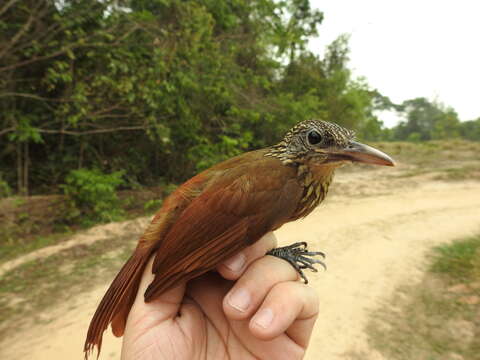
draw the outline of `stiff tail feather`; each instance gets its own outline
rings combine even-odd
[[[145,249],[138,248],[135,252],[124,265],[113,281],[100,303],[91,321],[84,346],[85,360],[93,353],[95,345],[97,348],[97,359],[100,353],[103,335],[109,324],[112,323],[112,330],[115,336],[122,336],[124,331],[126,320],[130,309],[135,299],[143,272],[149,258],[150,252]]]

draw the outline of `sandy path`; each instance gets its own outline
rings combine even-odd
[[[150,221],[151,217],[141,217],[133,220],[111,223],[100,226],[96,226],[90,229],[78,233],[74,235],[67,241],[40,249],[6,262],[0,266],[0,276],[17,267],[25,263],[41,258],[47,257],[53,254],[72,247],[80,245],[90,245],[97,241],[121,235],[130,232],[141,232],[147,226]]]
[[[382,359],[381,355],[368,347],[364,330],[370,312],[385,299],[389,297],[396,286],[402,283],[418,281],[426,251],[433,245],[480,231],[480,183],[429,183],[413,188],[403,188],[393,193],[361,198],[333,197],[305,220],[284,226],[277,234],[281,242],[288,243],[293,241],[308,240],[311,247],[323,250],[327,253],[328,272],[310,275],[312,285],[319,290],[321,302],[321,314],[315,329],[307,359],[349,359],[354,353],[365,359]],[[81,350],[87,325],[96,305],[108,284],[72,301],[67,307],[54,309],[55,320],[45,325],[39,325],[3,340],[0,346],[0,359],[82,359]],[[101,359],[118,358],[121,342],[110,334],[105,337]]]

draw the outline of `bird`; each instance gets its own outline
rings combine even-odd
[[[394,160],[381,151],[357,141],[353,131],[334,123],[321,120],[305,120],[292,127],[278,144],[263,149],[247,152],[217,164],[186,181],[167,197],[139,240],[135,250],[114,279],[100,303],[89,325],[84,347],[85,360],[97,346],[98,355],[101,349],[103,333],[111,325],[114,336],[122,336],[130,309],[134,301],[144,269],[150,258],[154,257],[152,269],[154,277],[144,293],[144,302],[151,302],[168,290],[214,269],[221,263],[255,242],[269,232],[276,230],[284,224],[307,216],[325,199],[336,169],[347,163],[363,163],[387,166],[394,166]],[[270,250],[267,254],[286,260],[297,270],[303,280],[308,282],[302,270],[309,269],[316,271],[314,264],[326,265],[315,256],[324,257],[324,253],[308,251],[305,241]]]

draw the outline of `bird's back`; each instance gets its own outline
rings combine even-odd
[[[121,336],[124,331],[128,314],[135,298],[143,271],[150,256],[155,255],[152,271],[156,275],[145,293],[145,301],[151,301],[169,289],[215,268],[218,264],[259,239],[268,232],[276,229],[291,218],[303,193],[302,185],[297,181],[295,168],[283,165],[278,159],[266,156],[267,149],[242,154],[218,164],[200,173],[183,184],[167,198],[140,239],[134,253],[116,276],[99,305],[91,321],[84,348],[87,356],[96,344],[100,348],[104,331],[111,322],[115,336]]]

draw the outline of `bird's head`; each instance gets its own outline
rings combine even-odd
[[[318,120],[307,120],[300,123],[288,131],[283,140],[275,146],[279,154],[283,152],[282,157],[286,162],[296,162],[301,161],[316,165],[324,165],[328,164],[334,167],[339,166],[348,162],[357,162],[388,166],[394,166],[394,160],[384,153],[374,148],[356,141],[354,132],[334,123]]]

